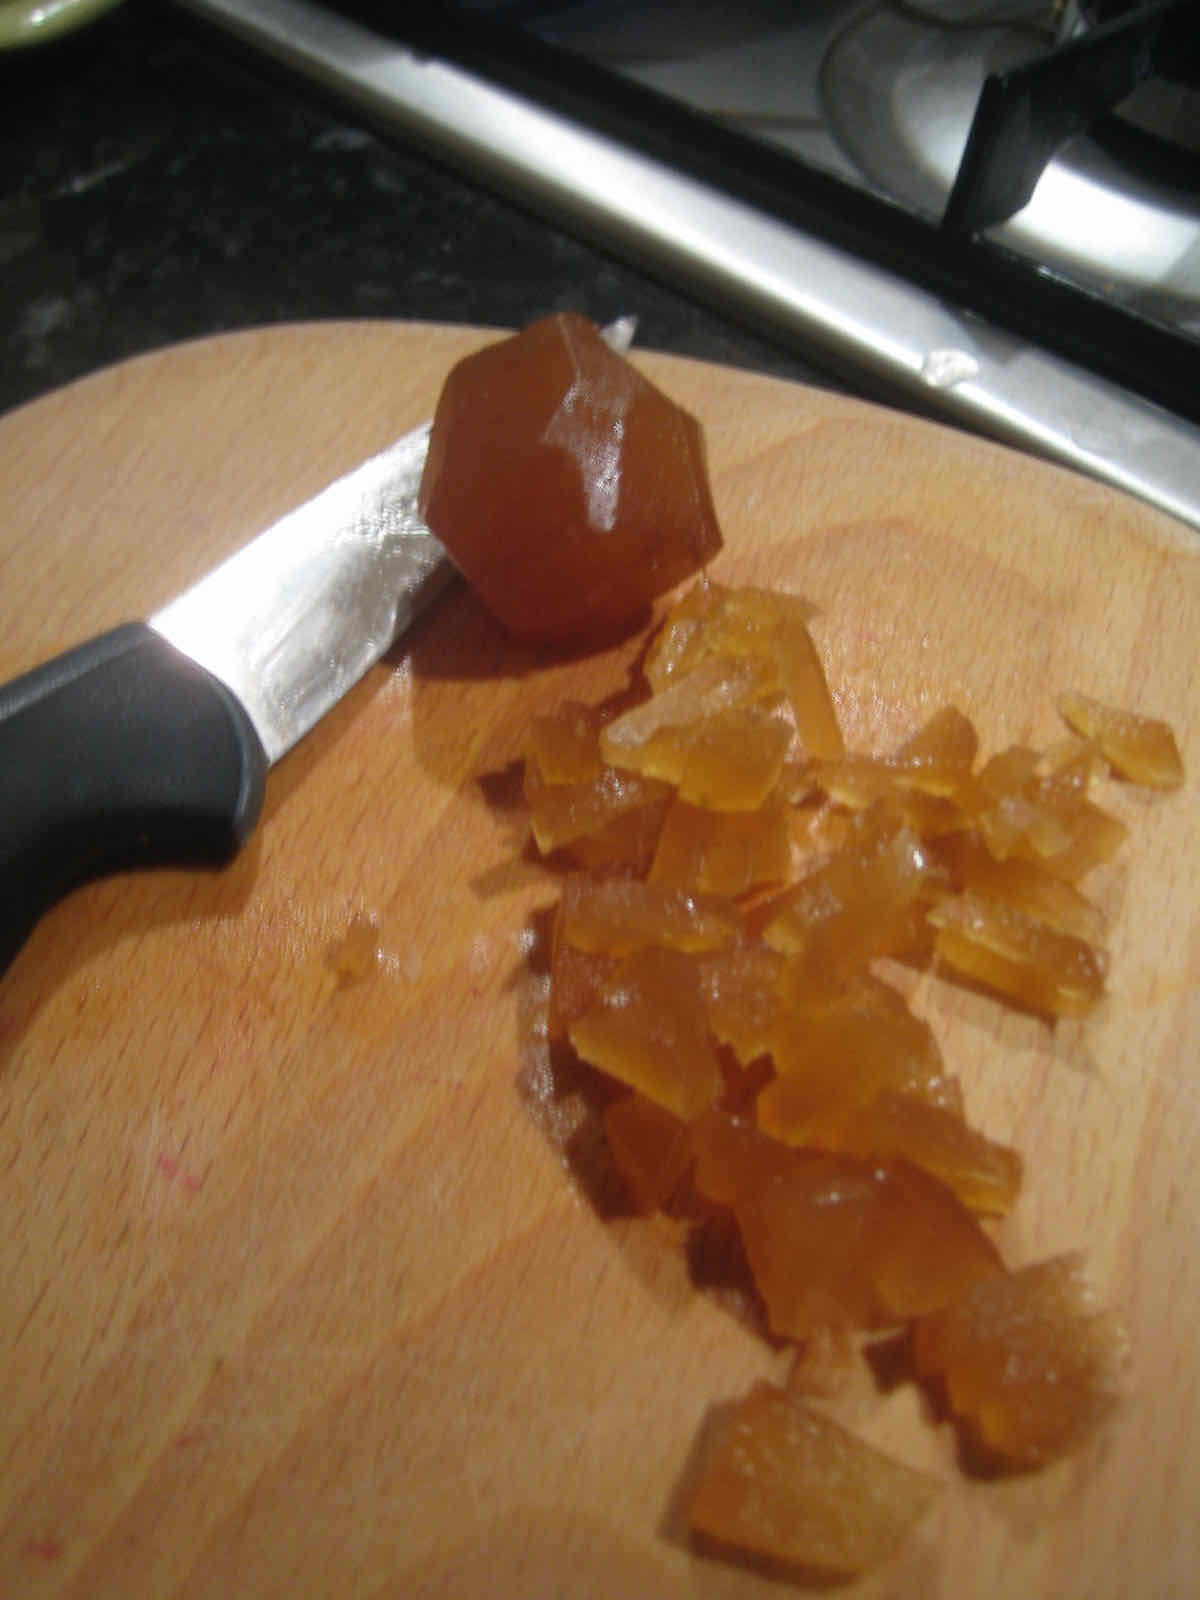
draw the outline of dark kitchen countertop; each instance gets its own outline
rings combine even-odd
[[[578,309],[600,321],[628,311],[637,315],[641,345],[808,381],[831,382],[801,361],[665,286],[450,172],[415,148],[382,136],[173,7],[132,1],[64,41],[0,57],[0,413],[114,361],[182,340],[263,324],[333,318],[393,318],[515,326],[553,309]]]

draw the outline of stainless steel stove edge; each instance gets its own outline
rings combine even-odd
[[[819,354],[839,370],[866,376],[920,410],[1077,469],[1139,497],[1200,529],[1200,429],[1127,391],[954,308],[894,275],[446,62],[422,57],[306,0],[176,0],[182,4],[452,162],[636,259],[716,305],[772,329],[797,348]]]

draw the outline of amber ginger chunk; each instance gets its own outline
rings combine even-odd
[[[1094,803],[1069,769],[1042,773],[1039,753],[1016,746],[992,758],[975,778],[971,820],[992,854],[1000,861],[1015,856],[1042,866],[1057,876],[1075,883],[1096,866],[1112,859],[1128,833],[1123,824]]]
[[[872,958],[889,953],[910,930],[910,910],[921,894],[929,868],[926,850],[918,836],[885,807],[873,807],[855,818],[845,844],[826,862],[805,876],[788,896],[787,903],[766,927],[765,940],[783,953],[802,957],[815,970],[827,975],[848,971]]]
[[[565,847],[578,847],[581,841],[601,841],[612,836],[614,829],[638,829],[648,817],[653,833],[649,846],[651,856],[671,792],[668,786],[634,773],[603,767],[596,777],[576,783],[554,784],[546,782],[535,763],[527,762],[524,775],[524,795],[530,809],[531,828],[539,851],[544,855]]]
[[[598,1003],[603,987],[618,965],[617,958],[605,954],[581,951],[571,946],[562,935],[563,914],[561,900],[555,911],[551,940],[551,953],[547,1010],[547,1032],[549,1040],[560,1041],[566,1038],[571,1023]]]
[[[791,841],[787,806],[778,794],[766,798],[756,809],[748,811],[713,811],[677,797],[666,811],[649,874],[650,881],[701,892],[734,897],[769,886],[780,886],[788,880],[791,867]]]
[[[720,1097],[724,1083],[714,1043],[708,1030],[696,962],[681,951],[653,946],[638,950],[621,962],[602,986],[596,1003],[571,1023],[567,1035],[581,1058],[643,1094],[682,1120],[690,1120]]]
[[[808,989],[791,965],[785,965],[776,981],[777,1007],[767,1033],[767,1045],[779,1076],[760,1098],[760,1121],[778,1136],[800,1144],[808,1119],[834,1107],[865,1104],[886,1087],[938,1098],[945,1071],[940,1050],[929,1024],[916,1016],[898,990],[868,972],[855,973],[835,989]]]
[[[561,905],[561,933],[566,942],[580,950],[621,957],[647,945],[661,945],[685,951],[713,951],[739,942],[743,927],[735,906],[723,897],[693,894],[681,889],[626,876],[595,878],[578,872],[565,880]]]
[[[534,716],[526,732],[523,749],[525,761],[534,765],[543,783],[549,785],[570,785],[589,782],[600,776],[604,765],[600,749],[600,732],[609,718],[600,708],[573,701],[566,701],[552,712]]]
[[[847,1576],[873,1568],[890,1558],[936,1500],[940,1482],[885,1455],[782,1388],[761,1382],[750,1391],[703,1469],[688,1508],[692,1531],[719,1547],[816,1574]]]
[[[729,588],[703,576],[671,609],[648,651],[644,673],[653,690],[659,691],[709,657],[775,656],[779,632],[795,625],[805,626],[817,609],[799,596],[752,586]]]
[[[1078,1258],[1066,1255],[978,1281],[961,1299],[916,1323],[911,1336],[915,1363],[922,1376],[943,1380],[952,1411],[967,1424],[986,1456],[1010,1468],[1026,1469],[1040,1466],[1080,1446],[1122,1397],[1127,1344],[1115,1316],[1097,1307]]]
[[[949,1189],[907,1162],[871,1160],[829,1152],[790,1149],[753,1128],[713,1110],[698,1118],[693,1129],[698,1191],[732,1210],[773,1333],[801,1340],[822,1324],[873,1328],[893,1325],[954,1301],[976,1280],[1000,1270],[999,1255],[972,1215]]]
[[[840,1151],[866,1158],[902,1159],[922,1168],[952,1189],[972,1212],[1002,1216],[1012,1209],[1020,1189],[1023,1165],[1018,1151],[988,1139],[965,1122],[958,1105],[886,1088],[866,1104],[837,1104],[799,1119],[787,1117],[786,1097],[776,1092],[787,1087],[786,1081],[778,1080],[759,1093],[759,1128],[784,1142],[814,1148]]]
[[[1099,947],[1107,937],[1107,922],[1101,910],[1074,884],[1058,876],[1038,864],[1015,857],[997,861],[973,832],[965,832],[938,845],[938,854],[956,888],[974,891],[985,897],[1016,906],[1048,926]]]
[[[968,827],[969,815],[949,792],[922,783],[887,759],[848,755],[837,761],[818,763],[809,769],[814,780],[832,801],[853,811],[863,811],[879,802],[924,839],[935,839]],[[940,784],[941,778],[930,779],[931,784]]]
[[[1115,770],[1136,783],[1162,789],[1178,788],[1184,780],[1184,767],[1173,732],[1166,722],[1109,706],[1078,692],[1067,692],[1058,699],[1059,710],[1068,724],[1087,739],[1094,740]]]
[[[685,773],[698,733],[706,724],[729,713],[773,701],[782,687],[779,672],[772,660],[753,657],[728,660],[709,657],[649,699],[616,716],[601,733],[601,752],[609,764],[678,785]]]
[[[776,987],[786,962],[779,953],[762,944],[755,942],[731,947],[703,958],[700,963],[701,984],[711,1030],[721,1043],[729,1046],[743,1066],[769,1051],[781,1004]]]
[[[781,777],[793,733],[774,706],[769,704],[726,709],[679,733],[682,762],[677,788],[680,799],[716,812],[749,812],[759,810]]]
[[[971,892],[943,900],[929,910],[928,919],[935,926],[937,954],[960,975],[986,986],[1019,1005],[1044,1014],[1079,1017],[1091,1013],[1104,995],[1108,952],[1072,935],[1063,933],[1017,906]]]
[[[913,785],[936,795],[956,795],[971,772],[978,753],[978,734],[971,720],[955,706],[949,705],[936,712],[892,754],[889,762]]]
[[[642,876],[648,873],[656,854],[669,802],[668,796],[652,798],[647,804],[625,809],[595,830],[572,838],[561,847],[562,854],[574,865],[601,875],[613,873]]]

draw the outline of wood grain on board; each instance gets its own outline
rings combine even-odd
[[[781,1592],[761,1574],[701,1559],[688,1548],[679,1509],[709,1418],[786,1360],[690,1276],[680,1238],[664,1224],[611,1216],[587,1172],[585,1107],[551,1071],[536,1029],[538,955],[556,882],[529,855],[516,763],[527,718],[569,696],[598,699],[625,681],[639,638],[586,658],[549,660],[509,642],[460,584],[270,776],[264,821],[246,854],[222,874],[146,873],[86,886],[49,914],[0,983],[0,1385],[0,1592],[30,1596],[740,1596]],[[912,1387],[859,1386],[843,1404],[868,1437],[947,1478],[940,1504],[893,1564],[843,1591],[856,1597],[1184,1596],[1200,1571],[1200,1349],[1193,1310],[1200,1301],[1200,831],[1193,776],[1180,794],[1152,797],[1114,786],[1108,801],[1133,828],[1123,855],[1092,884],[1113,925],[1110,993],[1098,1016],[1053,1028],[930,977],[915,989],[979,1125],[1026,1153],[1027,1188],[999,1237],[1014,1262],[1081,1247],[1102,1297],[1123,1310],[1133,1339],[1132,1399],[1093,1449],[1036,1479],[973,1481]],[[726,545],[715,574],[805,592],[850,745],[881,750],[948,699],[976,718],[986,747],[1057,736],[1054,692],[1070,686],[1172,719],[1191,775],[1199,770],[1200,543],[1167,517],[1081,478],[937,427],[778,380],[647,354],[636,359],[704,423]],[[120,620],[146,615],[281,512],[432,411],[447,366],[489,334],[440,326],[326,324],[235,335],[169,350],[103,373],[0,420],[0,678]],[[330,956],[361,918],[376,927],[378,967],[350,982]]]

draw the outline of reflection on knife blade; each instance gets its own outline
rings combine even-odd
[[[227,685],[236,695],[252,721],[269,763],[273,764],[339,700],[446,584],[454,570],[444,549],[419,516],[417,498],[430,430],[426,422],[291,512],[149,619],[156,632]]]

